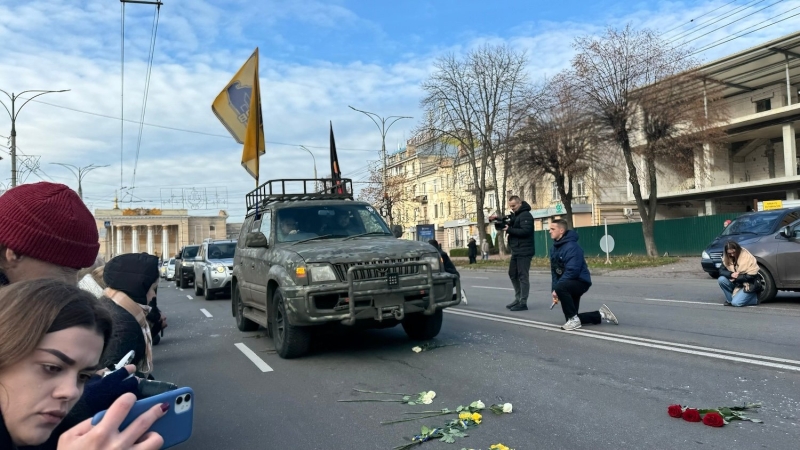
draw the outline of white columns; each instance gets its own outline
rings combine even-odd
[[[132,239],[131,252],[134,253],[138,253],[139,251],[139,243],[138,226],[133,226],[131,227],[132,231]]]
[[[153,229],[153,225],[147,225],[147,253],[153,255],[154,253]]]
[[[783,142],[784,162],[784,176],[789,177],[798,175],[797,170],[797,153],[795,135],[795,124],[793,123],[783,124],[782,131]]]
[[[117,234],[116,239],[117,237],[116,248],[116,253],[115,257],[123,253],[123,232],[122,227],[118,225],[117,227],[116,225]]]
[[[168,260],[171,254],[169,250],[169,240],[168,225],[162,225],[162,259]]]

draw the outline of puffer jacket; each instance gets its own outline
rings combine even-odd
[[[511,224],[506,232],[508,235],[508,242],[512,255],[517,256],[529,256],[531,257],[535,255],[534,230],[533,218],[530,212],[531,208],[527,202],[523,201],[518,211],[511,214]]]
[[[552,279],[551,289],[554,290],[559,281],[566,280],[579,280],[587,283],[591,285],[591,277],[584,256],[584,252],[578,243],[579,237],[577,233],[573,230],[568,230],[562,238],[554,243],[550,250],[551,273]]]

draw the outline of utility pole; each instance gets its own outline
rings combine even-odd
[[[18,94],[10,93],[0,89],[0,92],[4,93],[11,101],[11,106],[10,110],[0,99],[0,103],[4,106],[11,120],[11,147],[10,151],[11,157],[11,188],[17,186],[17,172],[16,149],[16,130],[15,123],[21,109],[29,102],[35,98],[44,94],[66,92],[70,90],[30,90],[24,91]],[[18,109],[16,107],[16,102],[19,97],[27,93],[37,93],[26,100]]]
[[[383,174],[382,178],[383,190],[383,200],[385,204],[389,201],[387,189],[387,171],[385,139],[387,133],[392,125],[396,122],[402,119],[411,119],[414,117],[406,116],[393,116],[383,117],[379,116],[375,113],[360,110],[348,105],[353,110],[367,115],[376,125],[381,133],[382,141],[381,156],[382,154]],[[390,214],[390,209],[387,208],[387,213],[389,220],[389,225],[392,226],[392,218]],[[387,120],[389,122],[388,127],[386,124]]]
[[[312,157],[314,170],[315,188],[316,191],[319,192],[319,188],[317,178],[317,171],[315,157],[314,155],[309,149],[302,145],[298,146],[308,152]]]
[[[60,163],[50,163],[64,167],[68,169],[77,177],[78,183],[78,192],[79,196],[83,201],[82,190],[82,180],[90,171],[101,168],[108,167],[108,165],[98,166],[92,164],[88,166],[80,167],[75,166],[70,164]]]

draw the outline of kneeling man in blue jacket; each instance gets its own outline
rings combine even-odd
[[[597,311],[578,313],[581,296],[587,292],[591,286],[591,278],[582,248],[578,244],[579,235],[573,230],[569,230],[566,219],[556,219],[549,225],[549,233],[554,242],[550,250],[550,257],[552,280],[552,295],[554,303],[560,302],[567,322],[560,328],[564,330],[575,330],[581,328],[582,324],[600,324],[604,320],[618,325],[618,319],[605,304]]]

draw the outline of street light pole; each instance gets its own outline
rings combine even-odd
[[[79,196],[83,201],[82,190],[82,180],[87,174],[93,170],[101,168],[108,167],[108,165],[98,166],[92,164],[88,166],[80,167],[75,166],[70,164],[60,163],[50,163],[52,164],[61,166],[66,168],[70,170],[76,177],[78,181],[78,192]]]
[[[388,199],[387,184],[387,169],[386,156],[385,137],[391,126],[396,122],[402,119],[409,119],[414,118],[409,116],[394,116],[382,117],[377,115],[376,113],[360,110],[348,105],[353,110],[367,115],[376,125],[381,133],[382,141],[382,149],[381,147],[383,166],[383,174],[382,178],[383,190],[383,199],[385,203]],[[390,225],[392,225],[392,218],[390,214],[389,217]],[[389,122],[388,127],[386,124],[387,120]],[[389,211],[387,209],[387,216]]]
[[[44,94],[66,92],[70,90],[30,90],[24,91],[18,94],[11,93],[11,94],[1,89],[0,92],[4,93],[11,101],[11,110],[0,99],[0,104],[2,104],[8,113],[11,120],[11,151],[11,188],[15,187],[17,183],[16,141],[16,130],[15,123],[19,113],[26,104],[35,98]],[[37,93],[29,98],[25,99],[25,101],[17,110],[16,105],[16,100],[26,93]]]
[[[309,153],[312,157],[314,170],[315,188],[315,190],[318,190],[317,171],[315,157],[314,155],[309,149],[302,145],[298,146],[303,149]]]

